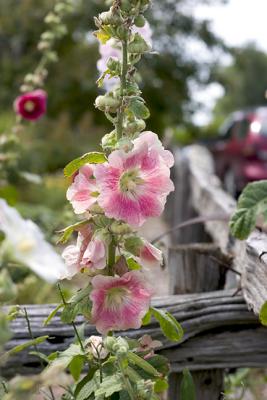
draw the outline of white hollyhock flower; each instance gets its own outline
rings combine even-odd
[[[55,251],[51,244],[50,244],[45,240],[44,235],[38,226],[30,220],[23,219],[17,210],[11,207],[2,199],[0,199],[0,229],[5,235],[4,245],[6,245],[14,259],[28,267],[45,280],[49,282],[55,282],[64,272],[66,268],[64,263],[60,256]]]

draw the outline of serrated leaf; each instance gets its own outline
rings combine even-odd
[[[95,164],[103,163],[107,160],[105,154],[100,152],[89,152],[91,153],[87,153],[80,157],[71,161],[64,169],[64,173],[66,177],[70,177],[78,170],[84,165],[88,163]]]
[[[62,234],[61,235],[58,240],[57,243],[57,244],[62,243],[60,244],[65,244],[70,238],[73,232],[80,229],[82,227],[90,222],[90,220],[84,220],[80,222],[78,222],[67,227],[60,231],[57,232]]]
[[[183,377],[181,383],[180,392],[180,396],[181,400],[196,400],[196,395],[194,382],[191,374],[189,370],[188,369],[184,369],[183,372]]]
[[[261,181],[253,182],[247,185],[240,196],[238,200],[237,209],[233,215],[230,222],[230,229],[232,234],[239,239],[243,240],[247,238],[255,226],[256,224],[256,220],[258,215],[262,215],[266,221],[267,217],[266,215],[267,205],[267,183],[266,179]]]
[[[43,324],[45,325],[43,326],[47,326],[57,313],[60,309],[64,307],[64,304],[62,303],[58,304],[57,306],[49,315],[45,320]]]
[[[262,306],[260,310],[259,317],[260,321],[262,325],[267,326],[267,302],[265,302]]]
[[[157,320],[159,323],[163,333],[169,340],[175,341],[179,341],[182,339],[183,335],[183,330],[181,326],[172,315],[168,312],[164,310],[156,309],[152,307],[151,309],[154,316]]]

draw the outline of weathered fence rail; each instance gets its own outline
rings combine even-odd
[[[214,172],[212,159],[208,151],[200,146],[191,146],[183,150],[178,149],[175,153],[176,164],[173,173],[176,189],[169,202],[167,219],[172,228],[186,220],[198,216],[203,217],[203,223],[173,230],[168,262],[170,281],[170,295],[154,299],[153,306],[167,308],[183,326],[185,333],[182,343],[170,343],[163,338],[155,321],[138,331],[129,331],[122,333],[132,337],[147,333],[161,340],[163,345],[159,351],[170,359],[171,367],[169,399],[179,399],[180,371],[185,367],[192,369],[197,391],[197,400],[216,400],[221,398],[223,383],[223,369],[235,367],[267,367],[267,329],[259,324],[257,316],[261,306],[267,299],[267,255],[260,258],[261,253],[267,250],[267,235],[256,229],[246,242],[239,242],[231,237],[228,226],[229,218],[236,206],[235,200],[223,190],[219,181]],[[27,306],[34,336],[49,334],[50,338],[39,346],[39,350],[46,353],[56,350],[63,350],[73,339],[73,330],[71,326],[62,324],[58,314],[49,326],[44,327],[43,322],[54,305]],[[0,374],[10,377],[16,373],[27,374],[36,372],[39,364],[37,359],[25,351],[10,358]],[[6,346],[7,350],[29,339],[26,323],[23,318],[19,318],[10,324],[15,336]],[[87,324],[85,330],[86,335],[94,334],[94,328]],[[236,288],[242,287],[242,295],[236,295]],[[238,275],[234,274],[232,270],[238,270]],[[78,318],[78,324],[84,322]]]

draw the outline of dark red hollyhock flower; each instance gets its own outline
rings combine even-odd
[[[40,89],[23,94],[15,99],[14,106],[15,112],[22,117],[27,120],[33,121],[38,119],[45,114],[46,110],[47,96],[46,92]]]

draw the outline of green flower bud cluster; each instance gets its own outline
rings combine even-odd
[[[58,56],[54,48],[55,42],[63,37],[67,34],[67,26],[63,23],[63,19],[69,14],[73,12],[74,8],[73,0],[58,0],[56,3],[52,12],[49,12],[45,18],[45,22],[47,26],[47,30],[42,33],[40,40],[37,46],[38,50],[42,53],[42,57],[37,67],[33,73],[30,73],[25,76],[24,81],[20,88],[21,92],[28,92],[43,86],[48,73],[46,67],[49,63],[58,62]]]
[[[104,346],[109,352],[114,354],[119,357],[123,357],[126,356],[129,350],[129,346],[127,341],[124,338],[120,337],[117,338],[109,336],[104,340]]]
[[[138,79],[137,71],[135,64],[140,60],[142,55],[151,50],[151,46],[145,40],[140,33],[134,33],[133,27],[145,27],[146,21],[143,14],[150,4],[150,0],[114,0],[109,10],[100,14],[94,21],[98,29],[94,34],[102,44],[110,43],[111,38],[121,53],[121,60],[110,58],[107,62],[107,69],[98,80],[99,87],[101,86],[106,76],[119,78],[120,85],[104,95],[98,96],[95,102],[95,106],[106,114],[107,118],[114,124],[114,130],[103,138],[102,142],[102,146],[105,151],[111,151],[117,148],[127,148],[127,142],[125,145],[125,138],[132,139],[140,134],[146,127],[145,119],[149,117],[149,111],[146,106],[137,83]]]

